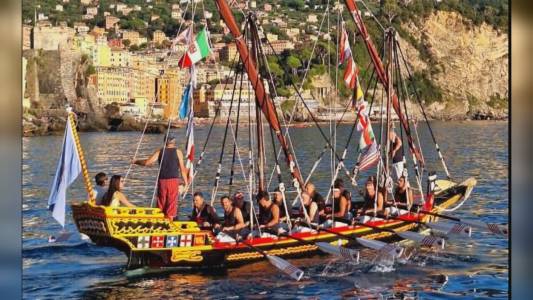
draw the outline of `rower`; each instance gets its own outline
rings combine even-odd
[[[195,192],[193,196],[193,203],[194,205],[191,217],[190,218],[191,221],[195,221],[201,227],[211,227],[219,223],[218,217],[213,207],[210,205],[204,202],[204,198],[202,192]]]
[[[312,183],[310,182],[306,184],[305,188],[306,192],[311,196],[312,201],[316,203],[318,208],[318,213],[322,222],[325,218],[325,214],[326,216],[325,210],[326,206],[325,201],[322,195],[316,191],[316,186]]]
[[[285,206],[285,204],[283,200],[283,196],[281,190],[280,192],[279,188],[277,188],[274,190],[273,197],[273,202],[278,205],[278,206],[280,210],[280,221],[286,221],[287,217]]]
[[[368,210],[374,210],[374,203],[376,200],[376,191],[377,193],[377,212],[381,212],[383,209],[383,204],[384,194],[383,189],[376,190],[377,188],[377,181],[375,176],[370,176],[365,184],[365,189],[363,197],[364,201],[362,208],[361,208],[359,216],[364,216]]]
[[[351,199],[352,201],[351,193],[345,188],[343,179],[339,178],[337,178],[334,182],[334,188],[337,188],[341,190],[341,196],[345,198],[347,201],[346,219],[350,219],[352,218],[351,211],[352,204]]]
[[[244,201],[244,194],[241,192],[236,192],[233,197],[232,202],[233,202],[233,206],[239,208],[243,217],[243,218],[245,225],[248,225],[250,221],[250,203]]]
[[[305,218],[307,223],[313,223],[317,224],[319,221],[318,208],[318,204],[317,206],[316,202],[312,201],[311,196],[306,192],[302,192],[302,197],[303,207],[301,206],[299,210],[300,212],[300,217]],[[304,212],[304,208],[307,215]]]
[[[270,232],[276,234],[279,227],[279,223],[280,211],[278,204],[273,203],[269,196],[268,192],[260,192],[257,196],[258,203],[261,208],[259,216],[259,228]]]
[[[241,210],[233,205],[231,200],[228,196],[224,196],[220,199],[222,208],[224,209],[224,220],[222,224],[216,224],[215,228],[220,230],[231,235],[240,234],[242,229],[246,226],[244,222],[243,216]]]
[[[347,214],[349,211],[350,202],[342,195],[340,188],[334,188],[333,191],[334,202],[333,213],[331,214],[326,215],[327,220],[332,218],[332,217],[345,219],[347,218]]]

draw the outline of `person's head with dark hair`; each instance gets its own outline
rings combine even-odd
[[[121,191],[123,187],[123,183],[122,176],[120,175],[113,175],[110,180],[109,186],[108,190],[103,197],[102,202],[103,205],[108,206],[110,205],[113,199],[114,193],[118,191],[119,192]]]
[[[369,176],[365,184],[365,196],[374,195],[376,191],[377,181],[375,176]]]
[[[225,195],[220,198],[221,204],[221,205],[226,213],[230,213],[232,211],[233,207],[233,205],[232,201],[229,196]]]
[[[399,177],[397,182],[398,186],[398,189],[402,191],[406,189],[407,188],[407,184],[406,184],[407,182],[405,176],[403,176],[403,175]]]
[[[201,209],[204,203],[204,198],[202,193],[200,192],[195,192],[193,196],[193,201],[194,207],[198,208],[196,209]]]
[[[236,192],[233,196],[232,201],[234,206],[238,207],[242,209],[244,202],[244,194],[241,192]]]
[[[282,203],[283,201],[283,195],[279,188],[277,188],[274,190],[273,197],[275,199],[273,199],[278,205]]]
[[[105,186],[108,179],[105,173],[101,172],[97,173],[94,178],[96,185],[101,186]]]
[[[334,188],[343,189],[344,187],[344,183],[343,179],[339,178],[337,178],[334,182]]]
[[[260,192],[259,192],[256,197],[257,201],[263,208],[267,208],[270,205],[271,201],[268,192],[264,191]]]
[[[176,144],[176,140],[175,136],[171,135],[168,135],[168,137],[165,137],[166,145],[169,146],[174,145]]]

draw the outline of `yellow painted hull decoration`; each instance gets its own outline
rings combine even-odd
[[[183,221],[168,221],[159,208],[133,208],[96,206],[90,201],[72,205],[74,219],[79,231],[89,236],[96,245],[115,247],[128,255],[128,268],[136,268],[145,266],[158,267],[179,267],[196,269],[218,267],[231,267],[262,259],[262,255],[241,243],[226,243],[218,242],[211,231],[201,230],[195,222]],[[318,247],[313,244],[305,244],[290,238],[280,237],[278,238],[256,238],[246,241],[251,245],[265,251],[269,254],[284,257],[309,256],[319,252]],[[468,196],[476,183],[475,179],[469,179],[459,185],[449,181],[439,181],[440,190],[435,196],[434,212],[454,205]],[[370,239],[390,240],[398,237],[390,233],[360,226],[346,226],[331,229],[338,233]],[[372,225],[397,231],[418,230],[418,224],[396,220],[372,221]],[[337,243],[339,239],[336,235],[325,232],[318,233],[296,233],[295,236],[308,241]],[[342,239],[341,243],[354,247],[358,245]],[[434,216],[424,215],[423,221],[434,220]],[[415,219],[417,214],[411,214]]]

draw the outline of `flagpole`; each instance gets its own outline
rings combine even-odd
[[[72,132],[74,139],[80,162],[82,170],[84,181],[85,187],[89,196],[89,204],[95,204],[95,197],[94,192],[90,178],[88,172],[87,165],[85,160],[78,133],[76,129],[76,125],[74,119],[75,114],[72,112],[72,108],[68,106],[67,111],[68,115],[67,120],[71,124]]]

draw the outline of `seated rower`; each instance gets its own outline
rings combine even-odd
[[[365,184],[365,190],[363,196],[364,203],[360,211],[359,216],[365,216],[368,210],[373,210],[375,201],[377,201],[376,203],[377,209],[377,213],[382,212],[383,208],[384,193],[383,189],[376,190],[377,186],[377,182],[375,176],[370,176]]]
[[[243,220],[246,226],[250,221],[250,203],[246,201],[244,201],[244,194],[241,192],[236,192],[233,197],[232,202],[233,206],[239,208],[243,217]]]
[[[281,191],[277,188],[276,188],[274,192],[273,202],[278,205],[278,206],[280,210],[280,221],[285,221],[287,218],[287,212],[285,208],[285,204],[283,200],[283,196]]]
[[[268,192],[260,192],[257,196],[258,203],[261,208],[259,216],[259,228],[265,230],[272,232],[277,234],[277,231],[279,226],[280,210],[278,205],[272,202],[269,196]]]
[[[326,204],[324,199],[322,195],[316,191],[316,188],[314,184],[309,182],[310,183],[307,183],[305,187],[305,191],[309,194],[312,200],[312,201],[316,203],[318,208],[318,213],[321,221],[325,221],[326,211],[325,213]]]
[[[222,208],[224,209],[224,222],[221,224],[216,224],[215,228],[219,229],[223,232],[227,233],[231,235],[238,234],[245,226],[241,210],[237,207],[233,206],[231,199],[227,195],[220,198]]]
[[[210,205],[204,202],[204,198],[202,192],[195,192],[193,196],[193,205],[194,205],[191,217],[190,218],[191,221],[195,221],[201,227],[212,227],[219,223],[218,217],[213,207]]]
[[[340,189],[334,187],[333,192],[334,202],[333,209],[333,213],[327,214],[326,217],[328,219],[332,219],[332,217],[343,219],[346,219],[347,215],[349,211],[349,203],[345,196],[343,196]]]
[[[314,202],[312,200],[310,195],[306,192],[302,192],[301,198],[302,197],[303,206],[300,207],[300,216],[304,218],[305,218],[307,223],[313,223],[317,224],[319,221],[318,209],[318,205]],[[304,214],[304,210],[305,208],[305,212]]]
[[[397,186],[394,193],[394,199],[396,203],[400,205],[400,207],[404,208],[408,208],[412,206],[413,200],[413,194],[411,189],[410,189],[405,176],[401,175],[397,182]],[[395,202],[391,201],[387,201],[389,206],[385,210],[385,215],[388,215],[390,213],[398,214],[401,212],[397,208],[393,206]]]
[[[350,219],[352,218],[351,211],[352,203],[352,199],[351,194],[349,190],[345,188],[343,179],[339,178],[337,178],[334,183],[334,188],[337,188],[341,190],[341,196],[345,198],[347,201],[347,206],[346,219]]]
[[[122,177],[119,175],[112,175],[107,192],[102,197],[101,205],[115,207],[119,207],[121,204],[128,207],[135,207],[135,205],[131,204],[126,197],[122,192],[124,185]]]

